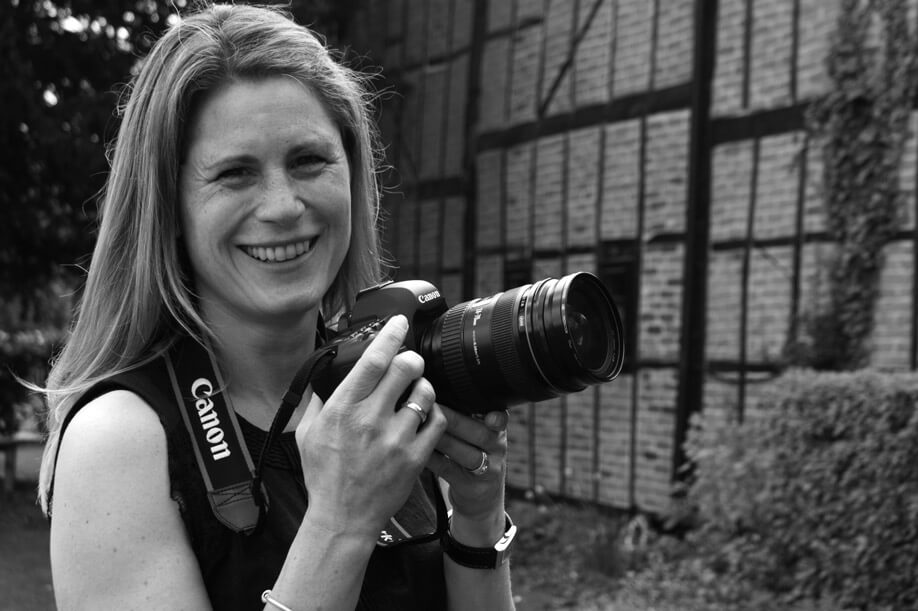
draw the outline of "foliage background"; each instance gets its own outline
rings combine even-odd
[[[914,610],[918,599],[918,480],[914,479],[918,455],[918,381],[913,374],[886,374],[868,370],[846,373],[791,370],[773,385],[757,418],[738,424],[707,417],[698,417],[689,436],[688,452],[697,469],[687,498],[703,522],[688,535],[681,561],[667,567],[670,575],[681,574],[688,584],[703,585],[707,573],[710,587],[697,587],[696,592],[709,595],[708,603],[732,602],[734,608],[759,609],[748,601],[750,592],[762,592],[765,606],[802,600],[833,600],[833,609]]]
[[[0,435],[12,432],[40,404],[17,383],[14,374],[39,384],[43,380],[50,358],[65,332],[93,246],[97,196],[103,187],[107,171],[106,148],[116,135],[118,123],[117,109],[122,92],[138,62],[178,12],[195,9],[193,1],[158,2],[154,0],[3,0],[0,5],[0,207],[5,217],[0,230]],[[333,44],[345,36],[354,1],[302,0],[281,3],[302,23],[309,23]]]
[[[790,363],[830,370],[854,370],[869,364],[876,305],[880,292],[880,279],[885,262],[884,250],[899,229],[905,216],[906,197],[901,186],[900,177],[912,109],[918,85],[918,39],[910,32],[907,0],[842,0],[826,66],[831,85],[826,94],[812,101],[807,112],[808,130],[820,147],[824,164],[823,195],[829,232],[838,248],[829,266],[829,298],[826,304],[809,304],[810,311],[803,317],[809,336],[787,347]]]

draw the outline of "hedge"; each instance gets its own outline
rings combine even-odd
[[[687,499],[696,506],[703,524],[691,537],[716,573],[773,593],[783,601],[831,599],[844,608],[894,611],[918,608],[918,378],[915,374],[887,374],[863,370],[852,373],[821,373],[799,370],[783,375],[754,418],[740,425],[698,416],[688,437],[687,451],[696,468]]]

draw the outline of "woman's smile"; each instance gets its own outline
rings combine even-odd
[[[252,258],[262,262],[282,262],[297,259],[310,252],[316,243],[317,236],[309,239],[296,241],[278,245],[246,245],[240,247],[246,254]]]

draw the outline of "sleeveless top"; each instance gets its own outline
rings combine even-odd
[[[73,415],[91,400],[113,390],[129,390],[144,399],[156,412],[166,433],[171,496],[177,503],[213,607],[217,611],[263,609],[260,594],[273,586],[306,510],[307,496],[300,459],[293,432],[283,433],[271,448],[265,460],[264,481],[270,504],[262,528],[249,535],[232,532],[216,519],[208,502],[203,478],[195,459],[190,438],[174,396],[164,358],[159,358],[143,366],[100,382],[84,394],[70,412],[62,425],[61,437]],[[375,548],[369,560],[357,606],[357,610],[433,610],[446,608],[446,593],[441,549],[437,540],[432,542]],[[397,515],[410,514],[407,519],[436,524],[435,495],[440,494],[436,477],[425,469],[405,505]],[[256,465],[267,433],[237,416],[244,441]]]

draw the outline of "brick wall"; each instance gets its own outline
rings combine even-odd
[[[618,508],[665,511],[677,462],[680,414],[704,408],[724,418],[753,415],[781,365],[784,346],[799,330],[793,322],[825,298],[825,263],[831,255],[820,198],[821,166],[818,144],[808,138],[802,119],[807,102],[827,88],[824,60],[838,7],[836,0],[719,0],[710,62],[714,67],[707,108],[693,108],[694,58],[706,41],[696,41],[695,0],[363,0],[351,25],[352,47],[384,67],[382,85],[397,93],[380,100],[380,123],[393,171],[386,174],[386,242],[403,278],[421,276],[440,284],[451,303],[501,290],[528,268],[528,281],[587,269],[604,277],[610,252],[624,257],[636,280],[626,313],[636,339],[626,370],[616,381],[554,400],[512,408],[509,484],[519,488],[542,486],[552,493]],[[873,364],[887,369],[915,368],[914,203],[909,204],[901,240],[889,245],[874,338]],[[700,303],[705,344],[692,352],[704,359],[704,379],[698,399],[686,399],[685,315]],[[710,174],[698,177],[708,188],[707,197],[692,204],[692,146],[706,132]],[[901,187],[913,203],[918,154],[912,138],[903,167]],[[696,259],[705,263],[701,279],[687,286],[685,270]],[[709,119],[705,130],[693,131],[695,112]]]

